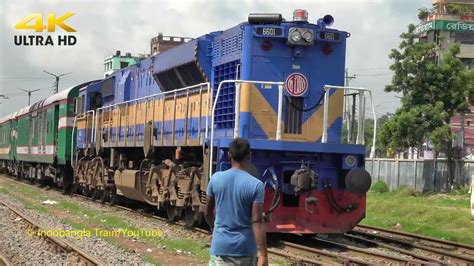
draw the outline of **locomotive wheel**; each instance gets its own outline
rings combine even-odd
[[[92,194],[91,198],[93,202],[94,201],[99,198],[100,192],[100,190],[99,189],[95,187],[95,188],[92,189]]]
[[[111,189],[107,188],[106,189],[102,191],[101,195],[100,200],[101,203],[105,203],[108,199],[109,198],[110,190]]]
[[[173,222],[177,221],[179,218],[178,207],[170,205],[167,206],[167,211],[168,221]]]
[[[185,221],[186,227],[191,227],[195,226],[196,222],[196,211],[193,211],[192,207],[186,207],[184,211]]]
[[[72,185],[71,194],[76,194],[78,191],[79,185],[80,184],[76,182]]]
[[[116,193],[116,188],[114,187],[113,186],[110,190],[109,202],[110,202],[112,206],[117,204],[118,202],[118,195]]]
[[[89,188],[87,186],[83,186],[82,189],[82,195],[87,196],[85,197],[89,197],[90,196],[90,192],[91,192]]]
[[[63,195],[67,195],[71,193],[70,192],[69,187],[64,184],[63,185],[62,189],[63,189],[62,193]]]

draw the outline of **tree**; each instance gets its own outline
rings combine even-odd
[[[423,21],[429,16],[430,12],[427,8],[421,8],[417,11],[419,11],[418,16],[419,19]]]
[[[452,162],[452,136],[449,124],[453,115],[469,112],[469,102],[473,97],[474,81],[472,72],[465,70],[463,64],[456,56],[460,51],[460,44],[454,44],[446,51],[441,59],[436,59],[437,46],[432,44],[418,42],[415,32],[415,26],[411,24],[408,28],[408,32],[400,34],[402,40],[398,49],[393,49],[388,57],[395,61],[389,68],[395,72],[391,84],[386,86],[385,91],[402,93],[402,105],[395,114],[382,128],[381,137],[382,144],[395,150],[401,151],[413,147],[419,148],[427,141],[433,144],[436,152],[447,149],[448,165]],[[453,182],[452,171],[448,171],[449,181]]]

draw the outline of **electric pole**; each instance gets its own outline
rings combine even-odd
[[[345,86],[348,87],[350,82],[350,80],[355,79],[356,77],[356,75],[355,74],[351,76],[349,74],[348,68],[346,68],[345,71]]]
[[[54,94],[57,93],[58,93],[59,83],[59,79],[62,75],[63,76],[73,73],[72,72],[60,74],[58,75],[51,73],[45,70],[43,70],[43,72],[48,74],[54,77],[55,77],[55,89]]]
[[[31,97],[32,92],[35,92],[41,90],[39,89],[32,90],[18,89],[23,91],[26,92],[27,92],[28,96],[28,106],[30,105]]]

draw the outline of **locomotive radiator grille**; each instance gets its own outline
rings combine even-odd
[[[284,128],[284,133],[289,134],[302,134],[302,116],[303,112],[302,112],[304,100],[302,97],[287,97],[285,105]]]

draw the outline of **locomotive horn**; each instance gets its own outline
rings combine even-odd
[[[329,15],[325,15],[323,18],[323,22],[326,26],[330,26],[334,23],[334,19],[333,16]]]
[[[323,18],[319,18],[317,21],[317,24],[321,26],[321,27],[325,27],[330,26],[334,23],[334,19],[333,16],[329,15],[325,15]]]

